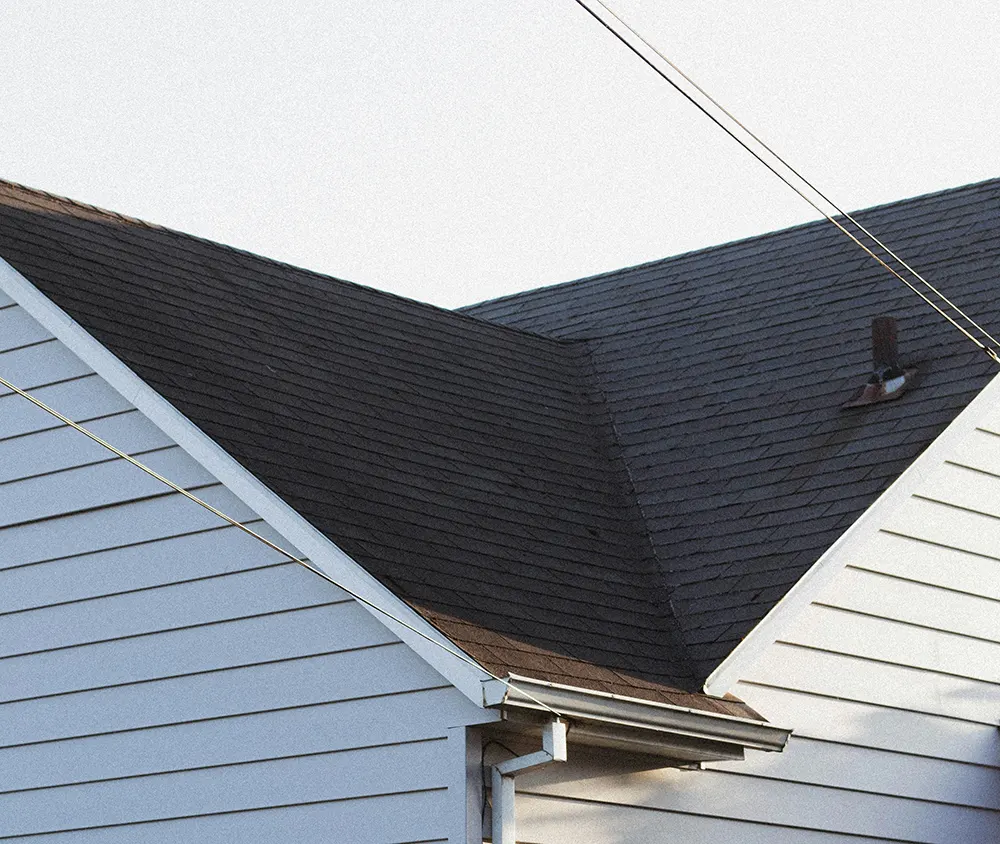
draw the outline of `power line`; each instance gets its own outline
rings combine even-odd
[[[794,175],[835,210],[869,238],[978,330],[996,346],[1000,348],[1000,342],[985,329],[963,311],[937,288],[852,215],[846,211],[791,164],[772,147],[749,128],[731,112],[640,33],[601,0],[596,1],[688,83]]]
[[[446,645],[344,585],[307,561],[298,557],[241,522],[223,512],[64,415],[33,395],[0,376],[1,385],[90,439],[204,509],[345,592],[360,603],[398,624],[461,661],[479,670],[542,707],[557,717],[563,715],[530,693],[515,686],[510,680],[497,676],[463,653]]]
[[[733,115],[659,50],[601,0],[595,0],[603,9],[629,31],[686,81],[815,193],[868,237],[998,348],[989,348],[870,248],[767,161],[709,111],[583,0],[574,1],[586,11],[664,80],[828,221],[956,328],[995,362],[1000,364],[1000,343],[990,334],[852,216],[844,211]]]

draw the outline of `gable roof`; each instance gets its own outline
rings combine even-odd
[[[585,340],[653,543],[662,580],[698,675],[706,677],[822,554],[956,416],[996,372],[992,362],[918,298],[825,221],[470,307],[468,314],[559,339]],[[866,210],[857,217],[985,327],[1000,328],[997,270],[1000,262],[1000,179]],[[919,368],[919,381],[899,400],[856,410],[840,409],[871,373],[871,319],[881,314],[897,317],[902,357]]]
[[[699,688],[668,612],[659,603],[651,550],[600,399],[594,393],[586,344],[528,334],[319,275],[8,183],[0,183],[0,255],[299,513],[488,669],[735,715],[753,714],[748,708],[690,693]]]
[[[693,694],[704,678],[814,561],[964,406],[993,373],[987,361],[876,265],[818,225],[809,226],[477,306],[460,315],[391,296],[0,181],[0,254],[271,489],[489,670],[736,715],[754,714],[742,705]],[[869,211],[868,222],[988,326],[999,321],[989,296],[1000,183],[992,182]],[[844,414],[838,407],[869,374],[869,318],[886,311],[900,318],[902,350],[920,361],[923,381],[898,402]]]

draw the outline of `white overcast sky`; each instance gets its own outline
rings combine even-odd
[[[317,270],[444,306],[453,306],[638,263],[802,222],[816,215],[599,26],[572,0],[282,0],[0,0],[0,176]],[[852,209],[1000,176],[1000,3],[965,0],[947,3],[857,0],[834,2],[613,0],[618,12],[845,207]]]

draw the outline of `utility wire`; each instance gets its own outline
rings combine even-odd
[[[996,346],[1000,349],[1000,342],[980,325],[852,215],[841,207],[732,113],[664,54],[640,33],[601,0],[596,1],[688,83],[779,162],[839,214],[844,217],[965,319]]]
[[[558,717],[563,715],[530,693],[517,687],[509,680],[497,676],[463,653],[444,644],[344,585],[310,563],[298,557],[241,522],[228,515],[64,415],[33,395],[0,377],[1,385],[85,436],[181,495],[233,526],[343,591],[360,603],[398,624],[463,662],[479,670]]]
[[[987,346],[878,255],[760,155],[678,84],[592,8],[585,0],[574,0],[579,5],[672,87],[827,220],[956,328],[995,362],[1000,364],[1000,355],[997,350]],[[1000,343],[990,334],[854,218],[845,212],[742,123],[601,0],[594,1],[621,24],[693,87],[780,162],[794,175],[904,267],[950,307],[1000,349]]]

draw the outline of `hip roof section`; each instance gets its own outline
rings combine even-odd
[[[466,308],[466,312],[487,320],[565,340],[585,341],[592,353],[596,374],[654,546],[661,581],[699,675],[707,676],[804,573],[975,396],[996,371],[985,355],[861,250],[825,221]],[[1000,329],[997,269],[1000,264],[1000,181],[996,180],[870,209],[857,217],[982,325]],[[850,411],[840,410],[871,373],[871,319],[882,314],[897,318],[903,364],[917,366],[919,381],[898,400]]]

